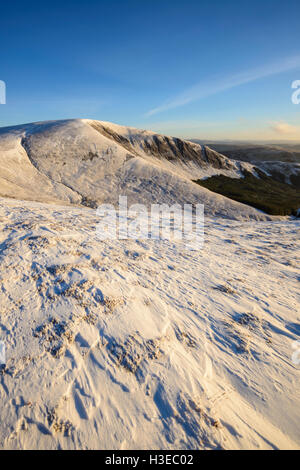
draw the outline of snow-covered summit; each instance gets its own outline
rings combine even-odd
[[[101,203],[116,203],[120,194],[127,195],[130,203],[204,203],[207,214],[238,218],[266,219],[268,217],[257,210],[214,193],[193,183],[192,180],[220,173],[235,177],[240,177],[241,163],[235,162],[208,148],[188,141],[110,123],[85,119],[40,122],[0,129],[0,196],[44,202],[96,206]]]

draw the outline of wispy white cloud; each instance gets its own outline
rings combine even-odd
[[[298,126],[292,125],[286,122],[278,122],[271,125],[271,130],[277,134],[284,135],[291,137],[293,136],[296,138],[297,136],[300,140],[300,126]]]
[[[253,69],[227,77],[220,79],[215,79],[208,82],[203,82],[199,83],[176,96],[146,113],[146,116],[151,116],[167,110],[173,109],[201,99],[233,88],[238,86],[271,76],[300,67],[300,56],[294,56],[275,63],[271,63],[255,69]]]

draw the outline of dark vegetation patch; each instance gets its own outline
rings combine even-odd
[[[254,207],[272,215],[296,215],[297,211],[300,207],[300,190],[283,182],[277,181],[257,168],[255,170],[259,177],[259,179],[251,173],[245,170],[243,172],[244,178],[232,178],[222,175],[214,176],[204,180],[194,180],[194,182],[210,190],[223,195],[237,201]]]
[[[93,208],[97,208],[98,206],[98,202],[90,198],[83,196],[82,197],[81,204],[87,207]]]
[[[81,158],[83,159],[81,160],[86,161],[91,161],[95,158],[99,157],[100,156],[96,153],[91,151],[89,151],[89,153]]]
[[[300,189],[300,173],[296,174],[292,174],[290,177],[290,180],[292,184],[296,187]]]

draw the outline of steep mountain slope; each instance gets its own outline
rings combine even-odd
[[[120,194],[128,196],[129,202],[149,204],[156,202],[173,203],[203,203],[207,214],[214,214],[234,218],[243,218],[265,219],[265,215],[255,209],[231,200],[194,184],[191,180],[219,174],[240,178],[242,169],[251,170],[251,165],[232,161],[208,148],[192,143],[144,131],[103,122],[88,120],[69,120],[30,124],[0,130],[0,195],[21,199],[88,205],[94,207],[101,203],[117,203]]]

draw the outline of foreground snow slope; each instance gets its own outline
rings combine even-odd
[[[262,448],[300,448],[299,409],[299,368],[291,359],[293,342],[300,336],[299,291],[299,221],[243,222],[207,218],[205,248],[199,252],[185,251],[182,245],[163,241],[98,241],[95,232],[97,221],[94,210],[0,199],[0,327],[0,339],[6,343],[7,363],[0,377],[0,397],[1,409],[0,448],[127,449],[143,448],[158,449],[223,448],[227,449]]]
[[[0,196],[46,202],[82,205],[94,207],[101,203],[116,203],[120,195],[127,195],[130,203],[182,203],[204,203],[207,214],[224,216],[237,219],[244,218],[249,219],[268,220],[267,216],[254,208],[244,205],[212,192],[192,182],[191,180],[220,173],[240,177],[241,164],[245,166],[250,164],[234,162],[211,150],[191,142],[103,122],[86,120],[71,120],[39,123],[0,129]]]

